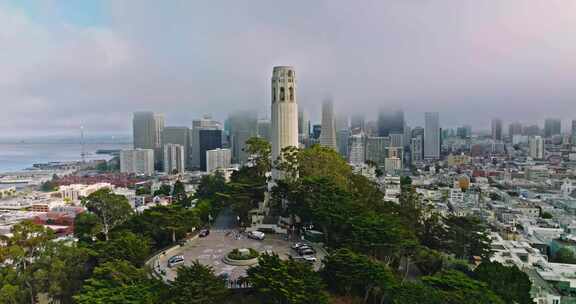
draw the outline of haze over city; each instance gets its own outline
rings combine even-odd
[[[293,65],[299,72],[298,103],[310,113],[312,120],[319,122],[322,99],[333,96],[336,112],[374,113],[380,107],[401,106],[410,125],[422,125],[425,111],[439,111],[443,127],[471,124],[475,129],[489,129],[491,117],[499,117],[507,122],[542,123],[545,117],[561,118],[566,125],[576,110],[574,80],[576,41],[573,36],[576,2],[556,0],[522,1],[406,1],[365,1],[360,4],[348,1],[293,1],[281,2],[259,1],[171,1],[169,5],[156,1],[23,1],[9,0],[0,2],[0,63],[1,137],[60,135],[77,135],[79,126],[83,124],[90,134],[130,134],[132,112],[138,110],[163,112],[172,125],[190,126],[192,119],[207,113],[222,121],[233,110],[254,109],[264,118],[270,114],[270,69],[277,65]]]

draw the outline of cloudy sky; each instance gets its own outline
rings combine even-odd
[[[424,111],[439,111],[444,127],[467,123],[479,128],[488,127],[491,117],[500,117],[505,121],[540,122],[546,117],[559,117],[566,121],[576,117],[576,1],[558,0],[381,0],[367,1],[329,0],[324,1],[214,0],[207,1],[83,0],[0,0],[0,137],[63,134],[75,134],[82,123],[92,133],[125,134],[130,132],[131,111],[150,110],[164,112],[170,125],[190,125],[191,120],[207,112],[222,120],[231,110],[255,109],[263,116],[268,113],[270,76],[273,65],[293,65],[297,69],[299,102],[315,118],[319,117],[321,100],[328,95],[334,98],[337,112],[359,112],[374,113],[379,107],[402,106],[412,125],[421,124]]]

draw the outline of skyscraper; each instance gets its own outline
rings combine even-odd
[[[184,150],[184,163],[185,167],[190,168],[190,129],[187,127],[165,127],[162,133],[162,144],[163,148],[166,144],[174,144],[181,145]]]
[[[206,157],[207,151],[215,149],[222,148],[222,130],[218,129],[199,129],[199,142],[200,162],[200,166],[201,170],[206,171],[207,167]]]
[[[258,130],[257,135],[262,138],[269,142],[271,141],[271,121],[267,119],[259,119],[258,122]]]
[[[547,138],[551,137],[555,135],[560,135],[561,133],[561,120],[559,119],[553,118],[549,118],[545,120],[544,132],[544,136]]]
[[[304,109],[300,109],[298,116],[298,126],[299,138],[301,142],[309,138],[310,134],[310,127],[309,120],[307,112],[304,111]]]
[[[158,114],[151,112],[135,112],[133,118],[133,133],[134,149],[154,149],[155,159],[157,163],[161,160],[161,146],[162,142],[161,137],[165,122],[163,114]]]
[[[405,148],[409,149],[411,140],[411,127],[406,124],[405,123],[404,130],[403,143]]]
[[[392,133],[403,134],[404,132],[404,115],[403,111],[399,110],[391,111],[386,111],[381,109],[378,116],[378,136],[388,136]]]
[[[497,142],[502,141],[503,137],[502,136],[502,120],[495,118],[496,119],[492,119],[491,123],[492,139]]]
[[[318,124],[314,124],[312,128],[312,137],[313,139],[318,140],[320,138],[321,130],[321,125]]]
[[[164,145],[164,155],[163,159],[164,171],[166,174],[183,173],[185,168],[185,150],[183,145],[169,143]]]
[[[352,133],[355,134],[362,132],[365,132],[365,119],[364,115],[360,114],[356,114],[351,116],[351,124],[350,128]]]
[[[334,117],[334,113],[333,104],[332,100],[328,99],[323,102],[322,107],[322,130],[320,136],[320,145],[331,148],[335,150],[337,149],[336,138],[336,133]]]
[[[523,127],[521,123],[519,122],[514,122],[509,125],[509,136],[512,137],[515,135],[522,135],[523,133]]]
[[[467,139],[471,138],[472,129],[471,126],[467,125],[463,125],[465,126],[458,127],[456,133],[457,136],[462,139]]]
[[[190,155],[191,163],[191,167],[196,168],[201,168],[200,138],[199,134],[200,130],[217,130],[221,129],[220,123],[212,119],[210,115],[204,115],[201,119],[193,120],[192,124],[191,139]]]
[[[340,154],[344,159],[348,159],[348,150],[349,138],[351,134],[349,129],[343,129],[338,131],[337,132],[337,141],[339,155]]]
[[[252,137],[257,136],[258,132],[258,124],[257,113],[253,111],[238,111],[230,114],[228,121],[230,130],[229,131],[230,140],[232,151],[232,162],[243,164],[248,160],[248,156],[246,152],[244,152],[245,142]]]
[[[572,120],[571,125],[571,142],[572,144],[576,144],[576,120]]]
[[[385,163],[385,160],[388,155],[387,151],[390,146],[390,137],[374,137],[368,136],[366,137],[365,152],[365,160],[373,162],[380,167],[384,167]]]
[[[531,126],[527,126],[523,127],[523,135],[530,136],[536,136],[541,134],[541,131],[539,126],[537,125],[529,125]]]
[[[436,160],[440,158],[440,130],[439,113],[435,112],[426,112],[425,115],[424,143],[424,155],[425,159],[429,159]]]
[[[281,154],[282,149],[291,146],[296,148],[299,146],[298,139],[298,110],[296,94],[296,78],[294,68],[289,66],[278,66],[273,68],[273,74],[271,79],[272,103],[271,108],[272,116],[272,161],[275,161]],[[272,174],[275,179],[280,177],[277,171],[273,170]]]

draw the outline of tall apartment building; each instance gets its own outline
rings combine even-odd
[[[422,162],[424,159],[424,155],[423,151],[424,145],[423,135],[416,135],[418,136],[412,138],[411,141],[410,151],[411,153],[411,161],[414,165],[414,163]]]
[[[185,169],[185,163],[186,161],[184,145],[174,144],[169,143],[164,145],[164,163],[163,161],[164,169],[165,174],[174,174],[183,173]]]
[[[154,150],[150,149],[134,149],[132,150],[122,150],[120,153],[120,171],[123,173],[151,176],[154,175]]]
[[[528,141],[529,149],[529,156],[534,159],[538,160],[542,160],[544,157],[544,141],[542,137],[540,136],[531,136]]]
[[[571,123],[571,143],[574,145],[576,145],[576,120],[572,120]]]
[[[492,119],[491,124],[492,138],[493,140],[498,142],[502,141],[503,137],[502,128],[503,128],[502,124],[502,120],[495,118],[497,119]]]
[[[365,135],[362,133],[350,136],[349,141],[350,141],[349,148],[350,150],[348,154],[349,156],[349,163],[353,165],[361,165],[365,163]]]
[[[426,112],[425,115],[424,141],[424,159],[430,159],[435,160],[440,159],[440,150],[441,146],[440,135],[440,130],[439,113],[435,112]]]
[[[190,145],[191,133],[189,127],[165,127],[162,133],[162,145],[164,150],[166,144],[176,144],[182,146],[184,150],[184,162],[185,168],[191,168],[190,149]],[[163,160],[166,161],[166,159]]]
[[[385,160],[385,164],[384,167],[386,172],[391,174],[398,173],[403,167],[403,147],[389,147],[388,150],[388,154]]]
[[[403,147],[404,145],[404,141],[405,137],[404,133],[390,133],[389,138],[390,136],[390,145],[393,147]]]
[[[214,149],[206,151],[206,171],[211,173],[219,169],[225,169],[231,166],[231,149]]]
[[[370,136],[366,137],[365,160],[373,162],[377,164],[377,166],[382,167],[385,165],[385,160],[387,156],[387,150],[391,144],[390,137],[374,137]]]

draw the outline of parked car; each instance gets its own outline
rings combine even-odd
[[[298,251],[298,254],[301,256],[314,256],[316,252],[312,249],[311,248],[308,248]]]
[[[178,256],[172,256],[172,257],[168,259],[168,267],[171,268],[177,265],[184,263],[184,256],[180,255],[176,255]]]
[[[297,249],[296,251],[299,253],[303,252],[304,251],[311,251],[315,253],[316,251],[313,247],[306,245],[307,246],[302,246]]]
[[[248,233],[248,237],[252,239],[259,240],[264,240],[266,234],[260,231],[251,231]]]
[[[290,247],[294,250],[299,250],[297,249],[303,246],[308,246],[307,244],[298,242],[296,243],[295,243]]]
[[[210,234],[210,230],[208,229],[202,229],[199,234],[199,237],[205,237],[209,235]]]

